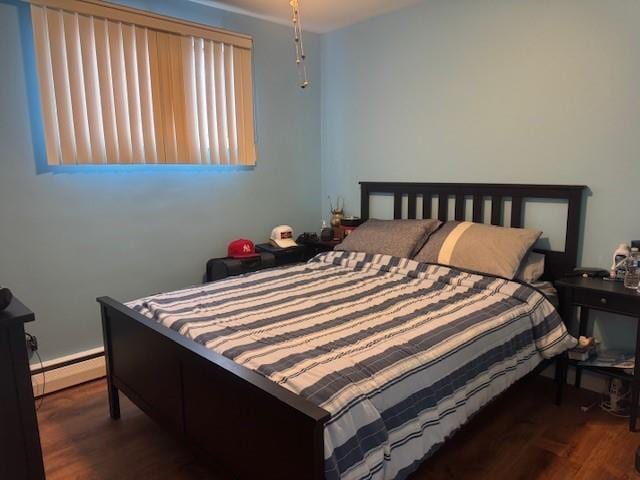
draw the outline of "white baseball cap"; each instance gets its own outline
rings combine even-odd
[[[293,230],[290,226],[286,225],[281,225],[276,227],[272,230],[270,238],[270,242],[274,245],[281,248],[288,248],[297,246],[297,243],[293,239],[294,235]]]

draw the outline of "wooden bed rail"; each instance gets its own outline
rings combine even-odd
[[[325,422],[330,418],[327,411],[256,373],[152,320],[109,297],[99,297],[98,301],[101,309],[106,358],[110,413],[113,419],[120,418],[119,391],[123,392],[140,408],[166,428],[183,439],[216,468],[240,478],[287,479],[300,478],[318,480],[324,478],[323,437]]]

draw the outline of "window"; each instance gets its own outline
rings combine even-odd
[[[246,36],[93,0],[32,0],[32,17],[48,163],[54,165],[97,164],[197,164],[255,165],[256,157],[253,114],[252,39]]]

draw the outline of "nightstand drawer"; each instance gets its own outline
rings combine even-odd
[[[574,303],[591,308],[617,312],[625,314],[638,315],[638,302],[631,299],[631,298],[606,292],[602,292],[578,289],[574,291]]]

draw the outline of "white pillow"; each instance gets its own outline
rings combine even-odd
[[[517,279],[530,284],[538,281],[544,272],[545,260],[545,255],[543,254],[531,251],[527,255],[523,260],[519,269],[516,275],[516,279]]]

